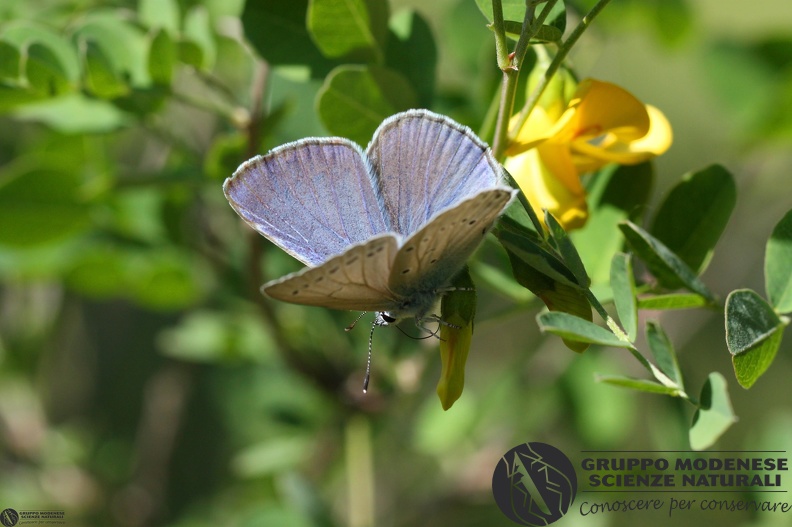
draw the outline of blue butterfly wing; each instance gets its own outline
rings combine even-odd
[[[503,184],[502,169],[487,146],[469,129],[444,116],[425,110],[411,110],[392,116],[381,124],[367,150],[377,178],[386,220],[392,229],[406,237],[414,233],[436,214],[486,189],[494,188]]]
[[[379,200],[371,167],[359,146],[343,138],[310,138],[275,148],[265,156],[257,156],[242,164],[223,186],[226,197],[239,215],[253,228],[289,254],[309,266],[315,266],[342,252],[351,245],[356,244],[388,231]]]

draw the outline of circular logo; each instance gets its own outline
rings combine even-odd
[[[0,522],[3,526],[8,527],[12,527],[16,525],[19,519],[19,515],[15,509],[7,508],[0,513]]]
[[[573,503],[577,488],[577,477],[572,463],[566,455],[553,446],[538,441],[519,445],[511,449],[500,459],[493,474],[492,487],[494,499],[504,515],[519,525],[532,526],[543,526],[555,522],[565,515]]]

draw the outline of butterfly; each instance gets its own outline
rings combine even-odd
[[[345,138],[307,138],[278,147],[263,156],[257,156],[243,163],[222,186],[230,205],[248,225],[308,267],[263,285],[262,292],[271,298],[298,304],[338,309],[377,312],[375,325],[388,325],[413,316],[417,322],[433,317],[428,314],[452,277],[462,268],[517,192],[504,184],[504,171],[486,145],[468,128],[444,116],[425,110],[411,110],[388,117],[377,129],[365,152],[355,143]]]

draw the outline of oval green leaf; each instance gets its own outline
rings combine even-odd
[[[148,64],[149,75],[154,83],[165,86],[169,86],[172,80],[173,72],[178,56],[178,49],[176,44],[165,29],[160,29],[152,40],[149,51]]]
[[[634,281],[632,263],[630,255],[622,253],[616,253],[612,259],[611,272],[611,287],[613,291],[614,303],[621,323],[631,342],[635,341],[637,334],[638,316],[636,298],[636,290]]]
[[[548,332],[573,341],[623,348],[632,348],[631,343],[621,340],[612,332],[593,323],[576,316],[560,312],[550,312],[537,315],[537,321],[541,331]]]
[[[712,372],[708,377],[702,389],[699,402],[699,407],[694,416],[692,425],[689,431],[689,439],[691,448],[695,450],[702,450],[711,446],[737,419],[733,411],[728,393],[726,380],[720,373]]]
[[[707,298],[710,302],[714,302],[714,297],[706,286],[684,262],[661,242],[630,221],[620,222],[619,227],[636,255],[644,261],[649,269],[665,287],[672,289],[684,287]]]
[[[773,310],[771,306],[754,291],[746,289],[731,292],[726,301],[726,338],[737,380],[746,389],[751,387],[772,363],[779,348],[785,324]]]
[[[649,393],[660,394],[672,396],[680,396],[682,392],[678,388],[666,386],[654,381],[614,375],[598,375],[596,378],[597,381],[621,387]]]
[[[375,62],[381,62],[384,57],[385,42],[387,37],[388,3],[380,0],[310,0],[308,7],[307,22],[308,31],[319,49],[327,58],[343,58]]]
[[[697,294],[678,293],[680,294],[674,294],[656,295],[638,298],[638,309],[655,310],[664,310],[683,309],[706,306],[708,302],[705,298]]]
[[[646,326],[646,335],[648,344],[651,352],[661,372],[680,389],[684,389],[682,375],[678,363],[676,354],[673,346],[663,329],[658,323],[649,321]]]
[[[792,209],[784,217],[775,227],[767,244],[765,256],[765,278],[767,295],[770,302],[779,313],[787,313],[792,312]]]
[[[364,146],[369,142],[374,132],[384,119],[395,113],[414,107],[416,103],[414,91],[406,79],[396,72],[375,66],[356,66],[346,65],[334,69],[325,80],[317,95],[318,113],[323,123],[332,134],[346,137]]]
[[[702,170],[687,174],[670,192],[661,205],[651,229],[652,234],[678,256],[693,270],[700,274],[705,269],[711,258],[715,246],[724,230],[736,203],[736,186],[732,175],[720,165],[712,165]]]
[[[654,179],[654,170],[650,161],[636,165],[611,165],[598,172],[593,178],[587,201],[591,215],[583,228],[570,234],[594,284],[608,283],[612,255],[624,249],[624,241],[618,230],[618,223],[627,219],[638,221],[649,198]]]

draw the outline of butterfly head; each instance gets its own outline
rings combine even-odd
[[[387,326],[395,323],[399,320],[389,312],[381,311],[383,312],[378,312],[374,320],[374,326]]]

